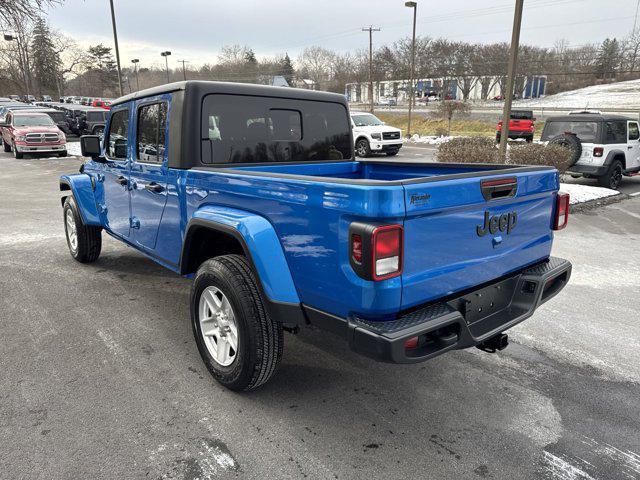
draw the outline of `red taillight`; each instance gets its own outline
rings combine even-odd
[[[409,339],[405,341],[405,349],[414,349],[418,347],[419,341],[419,337],[415,337],[409,338]]]
[[[604,148],[602,147],[594,147],[593,152],[593,156],[596,157],[602,157],[604,152]]]
[[[362,264],[363,253],[362,242],[362,237],[357,234],[353,234],[351,240],[352,250],[351,252],[353,260],[358,264]]]
[[[554,230],[560,230],[566,227],[568,220],[570,204],[570,198],[569,194],[565,193],[558,193],[556,201],[555,217],[554,224]]]
[[[375,228],[372,234],[372,251],[373,255],[372,268],[372,277],[374,281],[387,279],[399,276],[402,272],[402,256],[403,228],[399,225],[390,225]]]

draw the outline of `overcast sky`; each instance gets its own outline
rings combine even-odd
[[[404,0],[232,0],[114,0],[123,67],[129,63],[131,58],[140,58],[142,66],[161,63],[160,51],[171,50],[170,66],[176,67],[176,60],[184,59],[197,64],[214,63],[221,45],[238,44],[251,46],[259,57],[286,52],[294,59],[305,46],[318,45],[339,51],[353,51],[368,47],[368,35],[360,29],[370,24],[383,30],[374,34],[374,45],[389,43],[410,34],[412,16],[411,9],[404,6]],[[571,45],[600,42],[607,37],[624,36],[633,28],[638,0],[525,0],[521,42],[550,47],[557,39],[567,39]],[[483,2],[464,0],[418,0],[417,34],[473,42],[509,41],[515,1],[491,0]],[[66,0],[63,5],[49,9],[49,21],[53,27],[75,38],[84,46],[101,42],[109,46],[113,43],[108,0]]]

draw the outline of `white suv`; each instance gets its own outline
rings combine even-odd
[[[546,120],[541,138],[541,142],[557,143],[567,146],[573,150],[574,158],[574,163],[567,171],[571,174],[580,174],[587,178],[597,178],[599,184],[605,188],[617,189],[623,176],[629,176],[640,171],[640,130],[638,121],[617,115],[611,115],[587,112],[578,112],[565,116],[551,117]]]
[[[361,157],[367,157],[374,153],[384,153],[389,156],[393,156],[397,154],[402,146],[402,133],[400,129],[388,126],[374,115],[367,112],[351,112],[351,118],[356,154]]]

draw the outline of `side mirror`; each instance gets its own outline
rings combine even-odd
[[[114,156],[119,159],[122,159],[127,157],[127,144],[126,140],[122,139],[117,139],[114,143]]]
[[[82,156],[91,158],[97,160],[101,158],[101,148],[100,139],[98,136],[90,135],[81,136],[80,140],[81,152]]]

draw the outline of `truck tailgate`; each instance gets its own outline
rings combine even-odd
[[[436,180],[425,183],[405,182],[406,216],[404,226],[404,268],[402,276],[402,309],[406,309],[492,281],[549,257],[553,238],[552,219],[556,195],[559,186],[558,175],[555,169],[532,171],[523,168],[521,172]],[[492,193],[481,187],[481,182],[488,182],[484,186],[511,182],[515,186],[515,194],[511,191],[504,197],[506,190],[499,192],[491,199]]]

